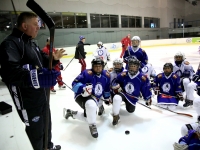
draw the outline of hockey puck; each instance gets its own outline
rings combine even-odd
[[[126,136],[127,135],[131,132],[127,130],[125,132]]]

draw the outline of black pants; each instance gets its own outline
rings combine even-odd
[[[116,94],[122,97],[122,101],[124,101],[126,106],[126,110],[130,113],[133,113],[135,110],[135,106],[130,103],[123,94],[119,93],[120,94]]]
[[[86,117],[86,112],[85,105],[86,101],[90,100],[91,99],[95,101],[91,96],[85,97],[84,97],[81,95],[79,95],[75,100],[78,104],[84,111],[84,117]]]
[[[46,111],[46,105],[42,105],[28,110],[23,110],[25,111],[18,110],[18,113],[22,121],[23,119],[24,121],[24,122],[26,125],[26,132],[32,145],[34,150],[43,150],[45,146],[45,129]],[[50,111],[49,109],[49,114],[48,131],[48,148],[52,148],[53,147],[53,143],[51,141],[52,136],[51,133],[51,116]],[[25,119],[24,115],[26,115],[27,113],[27,120]]]

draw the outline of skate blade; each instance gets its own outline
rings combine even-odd
[[[67,109],[65,108],[63,108],[63,115],[64,119],[67,111]]]

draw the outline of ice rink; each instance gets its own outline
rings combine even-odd
[[[121,104],[120,117],[121,117],[119,125],[115,127],[112,126],[112,117],[110,114],[113,107],[104,105],[105,109],[105,114],[101,117],[97,116],[97,127],[99,135],[97,140],[92,137],[89,130],[88,124],[75,119],[70,118],[69,120],[63,119],[63,108],[69,108],[73,110],[83,111],[74,100],[74,93],[68,88],[65,90],[59,90],[57,84],[55,87],[57,94],[51,94],[50,104],[52,119],[52,140],[54,144],[58,144],[62,146],[62,150],[134,150],[173,150],[173,143],[178,141],[181,136],[181,126],[188,123],[193,123],[196,121],[197,115],[193,107],[185,109],[182,106],[184,102],[180,102],[176,110],[176,112],[188,113],[194,116],[192,118],[188,117],[169,112],[169,111],[161,109],[155,106],[150,106],[154,109],[158,109],[162,111],[162,113],[149,109],[137,103],[135,112],[130,114],[125,109],[125,105]],[[165,62],[174,62],[174,54],[179,51],[184,52],[187,60],[191,63],[196,72],[199,62],[200,62],[198,49],[199,45],[190,45],[159,46],[153,47],[144,47],[145,50],[149,58],[149,62],[154,66],[157,74],[161,72]],[[70,87],[73,80],[80,72],[81,66],[75,58],[69,65],[66,70],[62,72],[63,81]],[[110,52],[111,56],[111,61],[107,63],[109,67],[112,67],[112,60],[120,55],[121,51],[118,50]],[[7,99],[7,102],[11,104],[11,99],[5,91],[5,87],[2,87],[1,90],[4,90],[4,95],[1,94],[1,99]],[[87,68],[91,67],[90,63],[93,58],[91,54],[86,57]],[[66,66],[72,58],[62,58],[61,62]],[[154,104],[156,104],[156,96],[152,99]],[[126,130],[130,131],[129,135],[124,134]],[[145,103],[141,99],[140,103]],[[12,113],[17,113],[14,109]],[[85,50],[87,51],[87,46],[85,46]]]

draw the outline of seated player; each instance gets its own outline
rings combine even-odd
[[[163,69],[164,72],[157,75],[154,81],[154,87],[155,95],[157,95],[157,101],[160,107],[167,108],[171,110],[174,110],[178,104],[179,100],[183,100],[182,90],[181,89],[180,80],[179,76],[172,72],[173,68],[173,65],[170,63],[165,63]]]
[[[185,104],[184,102],[183,107],[188,107],[194,104],[192,102],[193,100],[193,98],[188,90],[191,90],[188,87],[188,85],[191,81],[191,79],[194,73],[193,68],[189,63],[188,61],[185,61],[185,57],[184,53],[180,52],[177,52],[174,57],[174,59],[173,72],[177,74],[180,78],[181,82],[182,91],[185,91],[186,93]]]
[[[133,113],[135,110],[136,101],[137,102],[141,92],[146,102],[146,105],[151,105],[151,97],[152,93],[150,91],[150,86],[148,78],[147,78],[139,72],[140,63],[138,60],[134,59],[129,59],[128,62],[128,71],[125,71],[121,73],[117,76],[116,83],[120,84],[112,87],[114,89],[120,88],[123,90],[114,96],[113,99],[113,105],[112,109],[113,113],[113,120],[112,124],[115,125],[117,125],[120,118],[119,113],[120,109],[120,105],[122,101],[124,101],[126,106],[126,110],[130,113]]]
[[[74,91],[75,95],[75,100],[78,104],[84,111],[83,113],[77,111],[73,111],[69,109],[64,109],[64,116],[67,120],[70,117],[78,119],[85,121],[89,124],[89,128],[92,136],[97,139],[98,135],[96,124],[96,117],[97,107],[102,107],[103,103],[102,99],[105,101],[109,99],[110,97],[110,76],[108,72],[103,70],[104,63],[102,59],[98,58],[92,60],[92,69],[88,69],[83,71],[82,73],[78,75],[72,83],[72,90]]]

